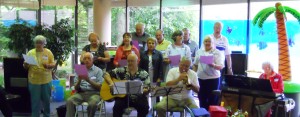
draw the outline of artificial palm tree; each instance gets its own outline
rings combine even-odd
[[[275,7],[269,7],[262,10],[254,17],[253,23],[254,25],[258,24],[258,25],[261,29],[263,26],[263,24],[269,16],[275,12],[276,21],[277,25],[278,42],[279,52],[279,73],[283,75],[284,80],[291,80],[291,79],[290,58],[289,53],[288,41],[286,31],[286,27],[285,23],[286,19],[286,13],[289,13],[295,17],[298,21],[300,24],[300,13],[296,10],[287,6],[282,6],[281,3],[277,3],[276,2]]]

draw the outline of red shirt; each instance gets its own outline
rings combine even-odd
[[[274,74],[276,75],[271,76],[269,79],[271,83],[272,88],[275,93],[283,93],[284,87],[283,83],[283,79],[281,75],[277,73]],[[259,78],[264,79],[268,79],[266,74],[264,73],[262,74],[261,74]]]
[[[131,47],[131,50],[124,50],[123,46],[119,46],[116,51],[116,56],[115,54],[114,60],[113,62],[116,67],[118,65],[118,61],[122,59],[127,59],[127,57],[130,53],[134,52],[138,57],[138,61],[140,61],[140,54],[138,49],[134,46]]]

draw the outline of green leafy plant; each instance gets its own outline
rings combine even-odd
[[[56,72],[57,68],[58,65],[62,65],[64,61],[66,61],[73,50],[74,48],[74,41],[72,38],[74,35],[74,28],[69,24],[70,20],[68,19],[63,19],[61,20],[55,24],[49,27],[44,26],[42,25],[38,25],[34,27],[33,35],[42,35],[46,37],[47,39],[47,41],[46,48],[50,49],[54,56],[54,58],[56,61],[56,65],[54,69],[53,68],[53,72]]]
[[[8,44],[8,48],[14,52],[20,57],[21,57],[23,53],[24,55],[29,49],[33,48],[32,38],[32,34],[33,30],[26,22],[19,23],[22,21],[17,21],[17,23],[12,25],[8,28],[7,37],[8,38],[9,38]]]

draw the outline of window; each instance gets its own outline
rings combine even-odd
[[[122,36],[126,31],[126,22],[125,18],[126,20],[125,14],[126,16],[125,7],[113,7],[111,10],[111,45],[113,46],[117,46],[121,44],[122,42],[122,38],[123,40]]]
[[[147,2],[147,4],[138,2],[135,0],[129,0],[129,22],[129,32],[136,32],[135,27],[136,24],[139,23],[144,23],[145,25],[145,32],[149,34],[151,37],[155,37],[155,33],[157,29],[159,29],[160,18],[159,5],[159,0],[152,0]]]
[[[169,40],[173,40],[170,38],[174,31],[178,30],[182,30],[183,28],[187,28],[190,30],[191,36],[190,34],[190,39],[195,41],[197,44],[199,41],[199,7],[200,9],[199,5],[188,5],[188,4],[184,6],[170,6],[166,3],[167,4],[163,4],[163,28],[165,35],[165,39]]]
[[[250,30],[250,34],[251,34],[249,51],[250,51],[248,59],[248,69],[251,70],[258,70],[262,71],[261,66],[262,62],[267,61],[269,61],[273,63],[275,72],[276,71],[278,71],[278,46],[276,22],[274,15],[270,15],[263,25],[263,29],[258,28],[258,26],[253,26],[251,23]],[[296,19],[291,15],[288,13],[286,13],[287,20],[286,21],[287,36],[290,41],[291,42],[289,46],[292,77],[293,80],[296,80],[296,82],[300,82],[300,81],[298,77],[300,77],[300,75],[296,73],[298,68],[296,67],[300,65],[299,61],[300,59],[300,52],[299,54],[300,47],[300,43],[299,38],[300,40],[300,25]],[[251,7],[250,16],[252,20],[258,12],[263,9],[269,7],[275,6],[275,3],[279,1],[275,1],[273,2],[251,2]],[[299,12],[300,8],[298,7],[299,1],[283,1],[281,2],[283,6],[288,6],[295,9]],[[257,77],[258,77],[258,74],[249,74]],[[263,57],[261,56],[264,55]]]
[[[36,11],[22,10],[20,11],[19,12],[19,19],[21,19],[25,21],[31,25],[34,26],[37,24],[37,16],[36,18],[37,14],[36,16]]]
[[[246,0],[241,0],[241,2],[240,3],[220,4],[214,4],[212,5],[208,4],[203,6],[203,20],[202,35],[201,39],[202,41],[204,37],[208,35],[213,34],[213,27],[215,22],[218,21],[222,22],[223,26],[223,29],[221,33],[224,36],[228,38],[230,49],[233,51],[241,51],[246,54],[246,42],[247,22],[247,5]],[[208,0],[204,0],[203,3],[207,3],[210,1]]]

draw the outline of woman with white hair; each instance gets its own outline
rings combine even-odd
[[[193,70],[196,72],[199,79],[200,89],[198,93],[199,102],[200,107],[202,107],[206,109],[211,105],[217,105],[218,103],[218,97],[213,94],[213,90],[217,90],[219,89],[220,81],[220,77],[221,75],[220,70],[223,69],[224,65],[224,54],[222,54],[219,50],[215,48],[214,44],[214,40],[210,37],[206,36],[203,41],[203,43],[204,47],[203,47],[196,52],[196,57],[195,55]],[[207,58],[206,60],[202,58]]]
[[[29,56],[31,56],[37,61],[37,65],[32,65],[25,62],[23,63],[24,68],[28,69],[28,79],[29,83],[28,85],[31,97],[31,103],[32,117],[39,117],[41,108],[40,107],[40,102],[42,102],[44,112],[43,113],[44,117],[49,117],[50,115],[50,99],[51,95],[52,79],[52,68],[55,66],[54,57],[52,53],[49,49],[43,47],[46,45],[46,39],[43,35],[39,35],[34,38],[34,40],[35,48],[31,50],[26,54]]]
[[[283,84],[283,80],[282,76],[274,71],[273,65],[269,62],[265,62],[262,64],[262,68],[264,71],[265,72],[261,74],[259,78],[263,79],[267,79],[270,80],[272,87],[273,91],[276,93],[283,93],[284,88]]]

